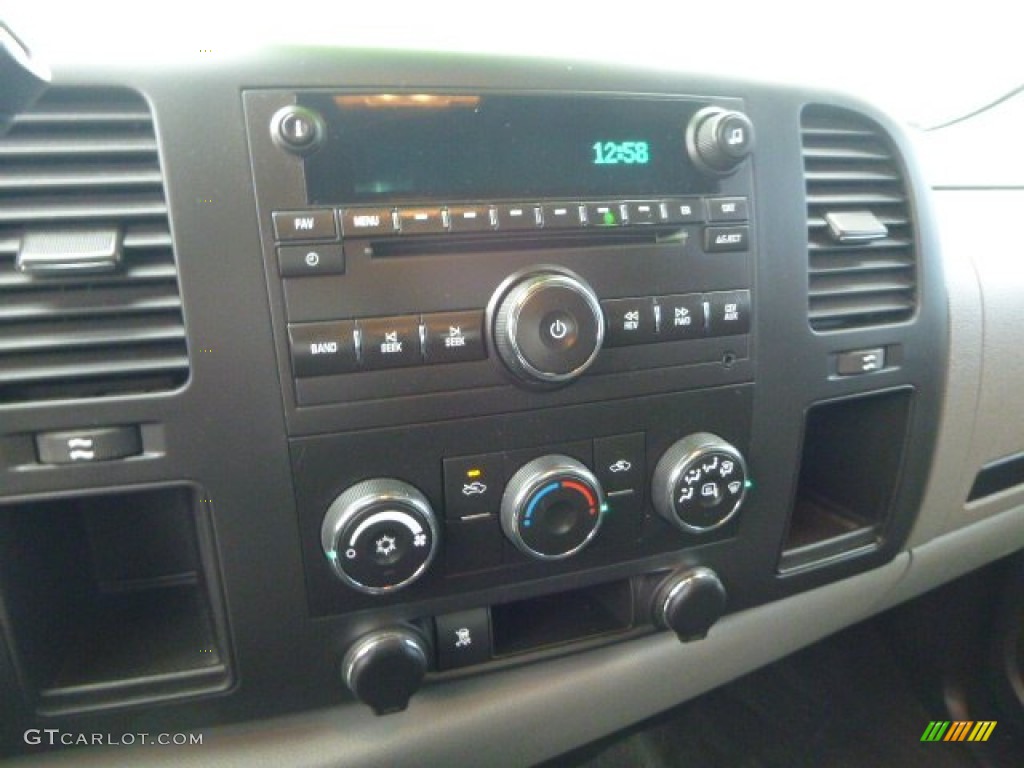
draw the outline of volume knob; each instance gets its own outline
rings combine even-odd
[[[541,267],[511,277],[493,295],[489,312],[491,330],[495,351],[507,369],[521,382],[536,385],[556,385],[565,384],[579,377],[595,361],[603,341],[605,329],[603,314],[597,296],[581,277],[559,267]]]

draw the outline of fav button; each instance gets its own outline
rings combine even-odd
[[[276,238],[281,241],[300,240],[333,239],[338,236],[333,209],[319,209],[302,211],[275,211],[272,215]]]
[[[420,324],[417,316],[358,319],[358,329],[360,333],[362,363],[366,368],[373,369],[414,365],[420,363],[422,358],[420,345],[419,330]]]

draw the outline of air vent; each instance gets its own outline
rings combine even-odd
[[[811,105],[804,108],[801,122],[807,198],[809,257],[809,319],[815,330],[832,330],[879,325],[906,320],[913,314],[916,302],[916,254],[909,204],[898,158],[885,132],[876,124],[858,113],[830,106]]]
[[[188,358],[176,268],[153,122],[147,103],[135,92],[117,89],[53,89],[47,91],[31,110],[18,116],[8,133],[0,138],[0,404],[5,403],[161,391],[177,388],[188,378]]]

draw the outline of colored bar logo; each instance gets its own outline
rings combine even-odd
[[[923,742],[935,742],[939,741],[956,742],[983,742],[988,741],[998,721],[931,721],[926,728],[920,739]]]

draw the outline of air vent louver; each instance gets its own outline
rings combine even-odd
[[[829,106],[811,105],[804,108],[801,123],[807,197],[809,264],[809,316],[811,325],[816,331],[855,328],[903,321],[912,316],[916,303],[916,252],[909,204],[898,159],[885,132],[876,124],[856,112]],[[842,221],[869,222],[875,226],[862,232],[846,232],[835,224]]]
[[[135,92],[117,89],[53,89],[47,91],[31,110],[19,115],[8,133],[0,138],[0,403],[161,391],[179,387],[188,377],[188,358],[176,268],[153,122],[147,103]],[[100,274],[94,270],[47,272],[18,269],[17,260],[28,235],[45,242],[88,242],[88,235],[106,232],[119,242],[118,262]]]

